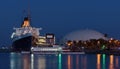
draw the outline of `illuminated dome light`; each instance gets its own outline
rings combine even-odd
[[[109,39],[105,37],[104,34],[101,33],[93,30],[89,30],[87,29],[85,30],[81,30],[69,33],[69,34],[65,36],[63,40],[65,41],[68,40],[72,40],[73,41],[74,40],[79,41],[80,40],[84,41],[92,39],[102,39],[107,40]]]

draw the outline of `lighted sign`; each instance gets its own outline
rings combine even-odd
[[[48,34],[50,33],[46,34],[46,38],[49,39],[53,39],[54,38],[54,34]]]
[[[53,38],[53,35],[48,35],[45,37],[49,38]]]

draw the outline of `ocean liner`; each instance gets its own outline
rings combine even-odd
[[[13,42],[12,45],[12,50],[15,51],[30,51],[32,46],[35,46],[36,45],[37,37],[38,39],[40,32],[38,31],[42,29],[40,28],[31,27],[30,22],[30,21],[29,17],[25,17],[23,22],[20,28],[12,28],[16,31],[12,33],[11,37]]]

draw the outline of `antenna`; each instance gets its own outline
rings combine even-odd
[[[30,0],[26,0],[28,1],[27,4],[27,11],[26,9],[27,13],[27,17],[29,21],[29,25],[31,26],[31,18],[30,7]]]
[[[30,10],[30,0],[28,0],[28,8],[27,12],[28,10],[27,14],[28,18],[30,21],[31,23],[31,19]]]

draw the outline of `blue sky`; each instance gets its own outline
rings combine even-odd
[[[41,32],[41,34],[50,33],[54,33],[58,39],[62,37],[68,33],[74,31],[84,29],[92,29],[98,31],[102,33],[108,34],[109,37],[113,37],[117,39],[120,39],[120,31],[119,33],[120,25],[120,1],[118,0],[30,0],[30,4],[31,18],[31,25],[35,27],[42,27],[43,29]],[[11,40],[10,37],[13,31],[13,27],[20,27],[22,21],[24,16],[25,15],[24,10],[26,10],[28,6],[28,0],[1,0],[0,3],[0,36],[1,40],[0,41],[0,45],[6,44],[4,45],[9,45],[11,44]]]

